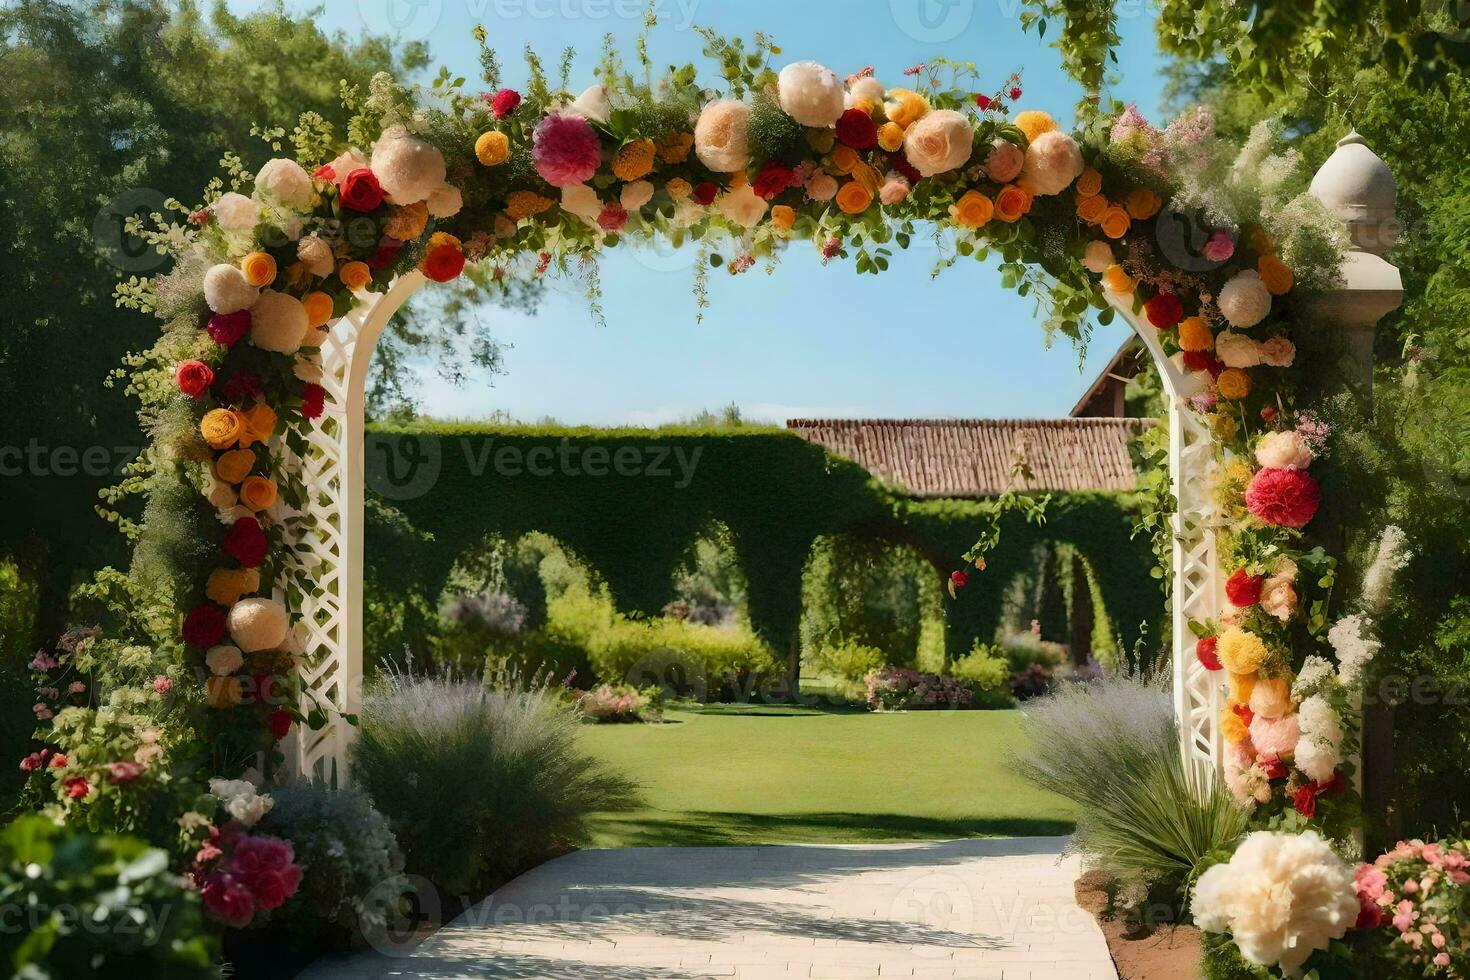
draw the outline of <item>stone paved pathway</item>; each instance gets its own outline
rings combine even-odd
[[[446,978],[514,978],[518,980],[696,980],[700,978],[853,978],[903,976],[1015,980],[1117,980],[1101,932],[1073,898],[1077,859],[1059,861],[1061,838],[1020,838],[888,845],[625,849],[577,852],[541,866],[507,885],[404,956],[373,954],[317,962],[298,980],[363,980],[381,977]]]

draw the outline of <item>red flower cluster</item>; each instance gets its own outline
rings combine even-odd
[[[962,588],[966,586],[968,581],[968,576],[966,572],[962,570],[956,570],[951,572],[950,576],[950,580],[955,588]]]
[[[367,168],[360,168],[350,172],[341,185],[341,201],[344,206],[354,211],[367,212],[374,210],[383,202],[385,194],[373,172]]]
[[[402,246],[403,242],[398,239],[390,237],[384,237],[378,244],[373,254],[365,260],[370,269],[377,271],[387,268],[393,262]]]
[[[463,270],[466,260],[460,246],[453,244],[442,244],[429,249],[424,259],[421,267],[425,276],[435,282],[448,282],[457,277]]]
[[[242,517],[234,523],[226,533],[223,540],[223,546],[226,552],[244,567],[257,567],[263,563],[267,549],[267,541],[264,533],[255,517]]]
[[[1226,582],[1225,588],[1227,599],[1234,605],[1242,608],[1252,606],[1259,602],[1264,582],[1263,576],[1251,576],[1246,569],[1242,568],[1235,571]]]
[[[1144,303],[1144,311],[1150,323],[1158,329],[1165,329],[1174,327],[1182,320],[1184,311],[1182,301],[1172,293],[1161,292]]]
[[[244,836],[237,824],[228,824],[219,840],[231,850],[213,870],[203,876],[200,892],[206,909],[211,916],[232,927],[242,928],[251,922],[257,911],[270,911],[283,905],[298,889],[302,875],[302,868],[294,862],[294,852],[289,842],[273,836]]]
[[[503,88],[488,99],[496,119],[501,119],[518,108],[522,100],[520,94],[513,89]]]
[[[712,204],[719,191],[718,186],[712,181],[703,181],[694,188],[692,196],[697,203],[703,206],[707,206]]]
[[[325,389],[320,385],[313,383],[306,383],[303,389],[302,396],[302,414],[304,418],[311,419],[319,418],[324,411]]]
[[[1207,371],[1214,377],[1218,377],[1225,369],[1224,363],[1212,353],[1205,351],[1183,351],[1183,361],[1186,369],[1192,372]]]
[[[752,189],[755,194],[768,201],[774,198],[791,186],[794,176],[794,172],[788,168],[776,162],[767,162],[753,184]]]
[[[182,632],[186,644],[205,649],[217,645],[224,636],[226,625],[225,612],[215,605],[207,603],[194,608],[185,616]]]
[[[1291,470],[1267,467],[1257,472],[1246,489],[1245,502],[1250,513],[1267,524],[1296,529],[1303,527],[1314,517],[1320,503],[1320,489],[1317,481],[1304,470]]]
[[[262,383],[259,377],[252,372],[242,370],[235,373],[224,384],[221,391],[222,398],[226,403],[242,404],[248,401],[264,400],[264,393]]]
[[[209,335],[215,342],[227,348],[231,348],[248,333],[251,326],[251,315],[248,309],[228,314],[217,314],[211,317],[206,328]]]
[[[838,140],[852,149],[869,150],[877,146],[877,129],[872,117],[860,108],[854,107],[846,110],[836,123],[836,135]]]

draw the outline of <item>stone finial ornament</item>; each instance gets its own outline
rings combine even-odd
[[[1367,145],[1362,136],[1353,130],[1336,143],[1337,148],[1315,175],[1310,186],[1310,193],[1324,203],[1330,211],[1346,224],[1354,249],[1382,256],[1392,247],[1402,228],[1396,216],[1396,182],[1388,166]]]

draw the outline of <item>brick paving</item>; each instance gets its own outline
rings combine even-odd
[[[366,980],[370,978],[512,978],[516,980],[652,980],[933,977],[979,980],[1118,980],[1096,922],[1073,901],[1078,859],[1059,859],[1063,838],[1014,838],[888,845],[661,848],[581,851],[547,863],[505,886],[408,953],[392,956],[375,953],[317,961],[298,980]]]

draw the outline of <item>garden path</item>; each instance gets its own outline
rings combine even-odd
[[[1094,920],[1074,903],[1077,858],[1061,859],[1062,838],[994,838],[887,845],[799,845],[708,848],[651,848],[580,851],[552,861],[512,881],[411,951],[392,956],[378,953],[318,961],[298,980],[363,980],[381,977],[443,978],[514,978],[518,980],[696,980],[700,978],[848,978],[908,976],[1014,980],[1117,980],[1106,945]]]

